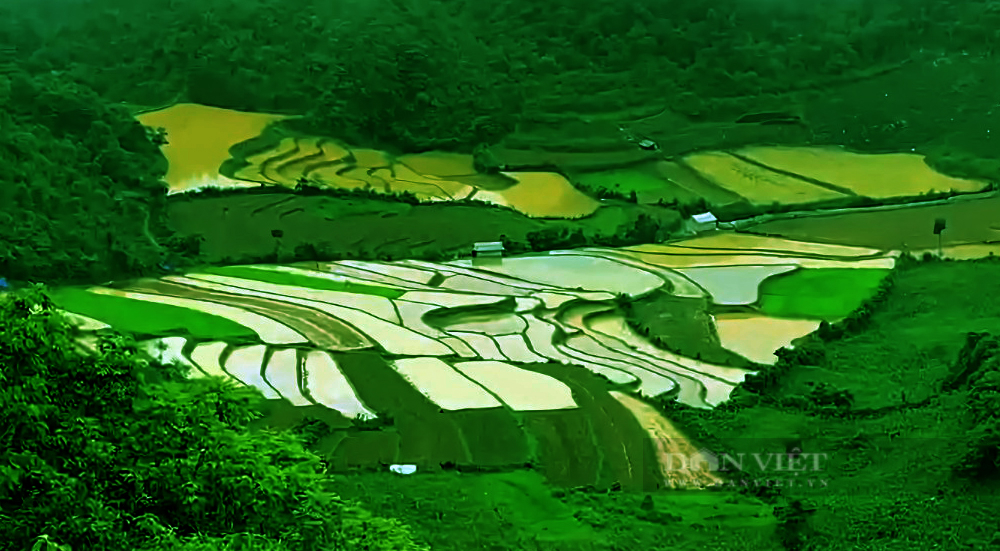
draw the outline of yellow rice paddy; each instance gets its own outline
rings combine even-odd
[[[819,327],[819,321],[782,319],[762,315],[742,314],[723,314],[715,317],[715,323],[722,346],[756,363],[771,365],[777,362],[775,351],[790,344],[793,340],[813,332]]]
[[[194,104],[177,104],[168,108],[139,115],[137,119],[145,126],[166,128],[168,144],[162,145],[162,150],[169,163],[166,179],[170,193],[189,191],[208,184],[224,187],[246,187],[248,183],[226,178],[218,173],[219,168],[229,157],[229,147],[260,135],[266,126],[286,116],[243,112]]]
[[[952,177],[936,172],[926,164],[923,156],[914,154],[863,154],[850,152],[839,148],[775,147],[750,147],[738,151],[741,155],[771,167],[791,172],[849,189],[860,195],[876,198],[903,196],[913,196],[932,191],[976,191],[986,188],[987,182]]]
[[[800,179],[780,174],[746,162],[726,153],[718,152],[708,152],[690,155],[684,158],[685,163],[711,182],[742,196],[753,204],[768,205],[775,202],[785,204],[806,203],[841,198],[845,195]]]

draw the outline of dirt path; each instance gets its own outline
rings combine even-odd
[[[614,390],[610,394],[634,414],[653,441],[661,472],[669,488],[697,489],[720,484],[724,481],[712,472],[705,457],[691,441],[677,430],[670,421],[665,418],[651,406],[632,396]]]

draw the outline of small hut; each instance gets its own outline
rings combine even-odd
[[[700,214],[696,214],[692,216],[689,222],[689,227],[692,231],[697,232],[712,230],[717,228],[717,218],[710,212]]]
[[[477,258],[482,257],[502,257],[504,249],[502,242],[480,242],[474,244],[472,255]]]

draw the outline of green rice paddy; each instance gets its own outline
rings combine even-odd
[[[580,183],[590,187],[602,188],[627,194],[633,191],[637,192],[652,191],[665,187],[669,184],[666,180],[648,172],[632,168],[624,168],[597,172],[579,174],[576,178]]]
[[[209,267],[201,269],[201,273],[213,274],[275,284],[322,290],[336,291],[380,296],[391,299],[396,299],[403,295],[405,291],[384,287],[364,284],[348,281],[341,281],[295,273],[278,271],[250,266],[224,266],[220,267]]]
[[[217,340],[245,338],[256,338],[257,334],[251,329],[226,318],[182,307],[115,296],[95,294],[77,286],[51,290],[51,297],[56,304],[65,310],[94,318],[109,324],[117,330],[142,335],[188,335],[192,337]]]
[[[768,278],[760,286],[759,310],[768,315],[784,318],[796,318],[819,319],[831,321],[846,317],[872,295],[890,270],[884,269],[831,268],[827,269],[802,269]]]

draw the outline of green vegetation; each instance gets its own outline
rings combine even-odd
[[[391,430],[352,435],[339,446],[333,456],[334,466],[370,469],[379,467],[378,460],[372,461],[376,448],[386,458],[385,463],[417,464],[420,469],[440,469],[443,463],[468,464],[470,460],[462,443],[460,429],[454,421],[400,376],[377,354],[365,352],[335,354],[334,359],[346,377],[357,385],[356,392],[360,400],[378,414],[392,420]],[[387,440],[382,436],[388,433],[394,434],[396,440]],[[354,441],[352,438],[368,438],[370,442]]]
[[[134,342],[118,334],[103,336],[99,354],[86,357],[73,353],[71,329],[42,291],[34,289],[0,298],[0,412],[6,428],[0,437],[0,539],[13,550],[37,549],[46,541],[75,549],[216,551],[251,548],[266,551],[301,549],[423,550],[405,526],[394,520],[376,516],[331,492],[320,461],[292,432],[248,431],[248,424],[261,417],[257,410],[262,400],[257,391],[212,379],[187,380],[180,368],[147,364],[136,355]]]
[[[159,263],[175,263],[177,251],[197,252],[196,243],[178,241],[166,224],[165,190],[160,180],[166,169],[166,161],[143,127],[122,107],[108,105],[89,89],[70,80],[50,74],[31,76],[19,71],[0,75],[0,225],[5,230],[0,243],[0,277],[16,280],[55,281],[92,281],[155,271]]]
[[[994,407],[986,404],[996,387],[996,345],[980,333],[1000,331],[999,297],[1000,264],[994,261],[905,263],[887,277],[877,294],[841,324],[827,325],[791,350],[782,349],[779,363],[751,378],[734,392],[732,403],[712,411],[695,410],[672,402],[659,405],[715,453],[786,454],[799,450],[805,470],[777,472],[748,459],[742,472],[733,471],[731,480],[742,492],[767,496],[781,521],[780,532],[786,549],[856,549],[859,541],[880,549],[924,549],[953,547],[955,541],[970,542],[972,548],[988,549],[998,543],[995,520],[996,463],[997,452]],[[767,489],[754,481],[777,478],[785,483]]]
[[[677,492],[647,494],[623,492],[597,492],[585,489],[552,491],[535,472],[520,470],[504,473],[486,473],[480,474],[448,473],[402,477],[381,473],[370,473],[332,476],[343,497],[361,500],[373,508],[400,519],[421,535],[432,549],[538,549],[558,551],[599,551],[615,549],[642,549],[651,551],[721,549],[745,551],[775,548],[778,543],[774,537],[777,521],[771,511],[772,507],[753,497],[731,492]]]
[[[748,361],[737,354],[722,347],[709,310],[709,298],[676,297],[668,292],[656,291],[636,300],[619,300],[625,320],[638,334],[642,335],[655,345],[686,357],[699,359],[711,363],[741,367],[748,367]]]
[[[391,260],[405,258],[440,260],[469,255],[475,242],[501,240],[512,253],[598,245],[619,246],[657,241],[667,237],[680,226],[680,215],[672,210],[651,206],[608,204],[590,216],[575,220],[530,218],[509,209],[478,204],[411,203],[399,200],[386,200],[369,193],[298,194],[292,191],[262,191],[211,192],[204,198],[181,196],[169,202],[170,222],[184,235],[203,239],[202,249],[206,260],[228,264],[245,264],[348,259]]]
[[[180,335],[206,339],[256,338],[256,334],[253,330],[226,318],[182,307],[116,296],[93,293],[84,288],[64,287],[52,292],[52,301],[65,310],[94,318],[109,324],[119,331],[141,335]]]
[[[770,277],[764,280],[759,288],[759,308],[762,313],[780,318],[800,318],[823,319],[831,321],[846,317],[873,294],[889,271],[885,269],[824,268],[820,269],[800,269]]]
[[[761,221],[746,228],[748,232],[797,240],[852,245],[887,250],[916,250],[938,248],[940,238],[943,245],[992,242],[1000,239],[1000,233],[993,227],[996,223],[995,213],[1000,201],[1000,197],[995,194],[977,199],[952,201],[926,205],[913,205],[905,207],[811,215]],[[947,227],[939,236],[932,231],[938,218],[946,219]]]
[[[271,270],[262,267],[250,266],[220,266],[218,267],[207,267],[199,269],[199,273],[212,274],[283,285],[302,287],[312,289],[347,292],[380,296],[392,299],[401,297],[406,292],[386,287],[368,285],[350,281],[341,281],[302,274]]]
[[[625,194],[652,191],[666,187],[668,182],[662,178],[657,178],[654,174],[634,169],[626,168],[622,169],[580,174],[575,177],[580,183],[586,186],[602,188]]]

